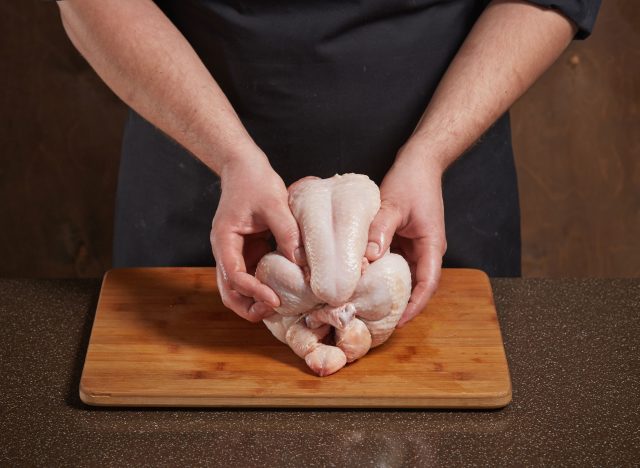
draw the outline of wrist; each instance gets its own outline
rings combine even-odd
[[[443,157],[442,153],[437,151],[433,148],[410,139],[398,151],[396,156],[394,165],[401,166],[407,165],[416,168],[421,168],[434,175],[441,177],[448,166],[447,158]]]
[[[202,160],[223,180],[225,179],[232,173],[236,173],[239,171],[255,170],[255,168],[271,167],[267,157],[261,149],[251,142],[251,144],[241,145],[237,145],[226,151],[217,151],[216,154],[212,154],[207,158]]]

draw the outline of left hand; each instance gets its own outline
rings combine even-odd
[[[446,247],[443,204],[441,182],[443,167],[434,159],[429,159],[413,150],[403,148],[381,184],[381,208],[370,226],[366,256],[369,261],[374,261],[381,257],[390,246],[409,262],[414,286],[409,302],[398,324],[401,327],[421,312],[437,287],[440,276],[442,260]]]

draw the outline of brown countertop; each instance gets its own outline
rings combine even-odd
[[[512,375],[513,401],[506,409],[489,411],[343,410],[302,411],[292,410],[162,410],[111,409],[86,407],[78,399],[78,384],[99,288],[98,280],[22,280],[0,279],[0,363],[3,372],[0,387],[0,466],[170,465],[283,466],[413,466],[634,465],[640,460],[640,279],[539,280],[535,279],[495,279],[492,283]]]

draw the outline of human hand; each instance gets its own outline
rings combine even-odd
[[[287,189],[282,180],[271,167],[265,157],[261,156],[247,163],[241,160],[230,163],[221,171],[222,195],[213,221],[210,240],[217,265],[217,282],[223,303],[240,316],[252,322],[256,322],[273,313],[273,308],[280,305],[279,298],[272,289],[262,283],[253,276],[258,261],[272,249],[268,241],[270,231],[276,239],[280,252],[292,261],[299,256],[300,236],[298,226],[289,208]]]
[[[412,149],[401,149],[394,164],[385,177],[381,185],[381,208],[370,226],[366,256],[369,261],[374,261],[381,257],[389,247],[403,255],[410,265],[414,285],[409,302],[398,324],[401,327],[421,312],[437,287],[441,271],[442,258],[446,250],[446,243],[441,182],[443,168],[434,160],[429,160]]]

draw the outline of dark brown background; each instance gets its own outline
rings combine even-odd
[[[640,3],[636,0],[605,0],[593,36],[585,42],[575,42],[532,90],[514,106],[512,117],[521,195],[523,238],[523,272],[525,276],[640,276]],[[100,276],[110,265],[113,206],[122,126],[126,109],[102,83],[66,39],[55,4],[36,0],[22,0],[0,4],[0,112],[2,124],[0,128],[0,276]]]

